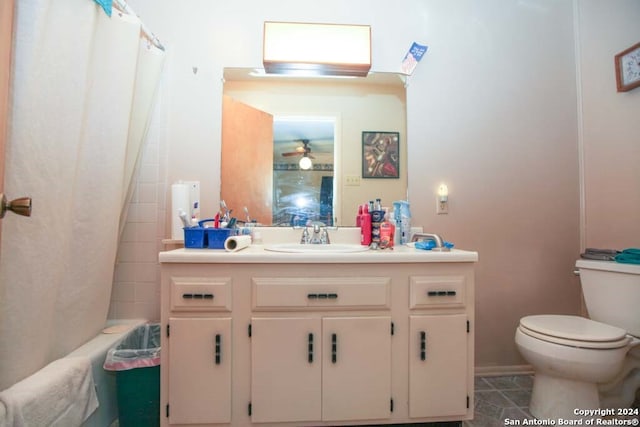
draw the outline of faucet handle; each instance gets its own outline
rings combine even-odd
[[[328,231],[326,227],[323,227],[320,239],[322,244],[330,244],[330,239]]]
[[[300,242],[301,244],[305,244],[309,243],[309,233],[307,227],[304,227],[303,230]]]

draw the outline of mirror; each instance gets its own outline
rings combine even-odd
[[[407,189],[406,93],[404,76],[390,73],[371,73],[365,78],[307,78],[265,75],[263,70],[235,68],[225,68],[224,73],[221,156],[221,197],[240,220],[246,220],[246,206],[249,218],[263,225],[301,225],[306,221],[318,220],[326,224],[354,226],[358,205],[381,197],[384,206],[391,206],[393,201],[406,199]],[[370,166],[371,138],[378,133],[398,133],[396,167],[395,176],[373,176],[362,169]],[[310,157],[312,166],[307,170],[300,168],[300,159]]]

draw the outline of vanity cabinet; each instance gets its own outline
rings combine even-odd
[[[161,342],[161,426],[307,426],[401,424],[467,420],[473,418],[473,386],[474,264],[477,254],[471,253],[462,261],[448,262],[444,255],[431,262],[429,257],[402,257],[404,247],[383,253],[324,256],[317,262],[288,254],[277,256],[253,247],[237,253],[185,249],[161,253],[162,286],[161,303],[162,327],[168,329]]]
[[[307,277],[260,277],[252,277],[251,358],[251,418],[253,422],[340,421],[389,418],[391,394],[391,336],[390,295],[391,278],[387,276],[349,277],[345,276]]]
[[[231,422],[231,318],[169,318],[171,345],[168,350],[169,375],[168,380],[170,387],[169,400],[171,404],[169,410],[165,409],[169,424],[227,423]]]
[[[470,398],[467,382],[467,316],[463,314],[453,314],[449,315],[410,316],[409,369],[409,415],[413,418],[444,416],[462,417],[467,413]]]
[[[432,275],[410,276],[409,281],[410,302],[409,331],[409,415],[413,418],[440,416],[462,417],[468,412],[471,397],[466,383],[471,332],[471,319],[466,309],[468,280],[464,275],[448,274],[450,275]]]
[[[252,379],[251,392],[252,422],[333,421],[382,419],[390,417],[391,385],[391,316],[365,316],[359,317],[267,318],[252,318]]]

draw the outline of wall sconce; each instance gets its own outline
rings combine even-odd
[[[371,66],[371,31],[369,25],[353,25],[275,22],[264,22],[263,61],[265,73],[312,76],[367,76]]]
[[[437,211],[436,209],[437,214],[448,214],[448,188],[446,184],[441,184],[438,189],[437,206]]]

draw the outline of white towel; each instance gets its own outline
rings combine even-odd
[[[97,409],[98,405],[91,368],[90,358],[85,357],[69,357],[56,360],[35,373],[0,393],[0,427],[30,427],[49,426],[66,427],[79,426]]]

